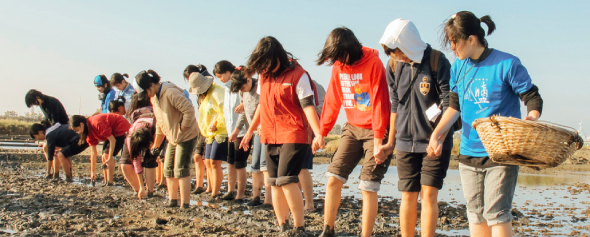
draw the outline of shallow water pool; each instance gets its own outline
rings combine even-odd
[[[568,172],[561,172],[555,175],[520,174],[518,180],[513,202],[513,206],[522,212],[530,221],[529,226],[516,228],[528,228],[532,229],[531,235],[541,230],[545,234],[569,234],[575,230],[582,234],[590,234],[590,222],[586,213],[590,213],[590,192],[584,191],[572,195],[572,185],[579,183],[590,183],[590,173]],[[453,205],[466,204],[462,191],[460,175],[458,170],[449,170],[445,179],[443,188],[439,191],[439,201],[444,201]],[[378,194],[383,198],[392,198],[401,199],[401,193],[397,188],[398,179],[397,167],[391,166],[385,176]],[[328,164],[314,165],[312,172],[315,185],[314,190],[319,193],[320,198],[324,197],[327,180],[325,174]],[[359,199],[362,197],[358,185],[361,166],[357,166],[349,178],[342,191],[342,196],[349,195]],[[437,233],[452,235],[468,235],[468,230],[437,230]]]

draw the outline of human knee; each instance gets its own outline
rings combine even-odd
[[[221,162],[213,161],[210,163],[211,168],[216,169],[221,169],[222,167]]]
[[[430,203],[436,203],[437,201],[438,191],[439,190],[432,187],[423,187],[421,193],[421,198],[423,202]]]
[[[341,189],[344,183],[344,182],[336,177],[331,177],[328,179],[327,188],[330,189]]]
[[[403,193],[402,191],[402,200],[405,202],[417,203],[418,198],[419,194],[418,192],[408,192],[404,191]]]
[[[198,163],[202,161],[202,156],[198,154],[194,154],[193,157],[193,161],[196,163]]]

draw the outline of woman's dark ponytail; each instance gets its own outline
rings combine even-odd
[[[495,31],[495,23],[494,23],[489,15],[486,15],[480,18],[480,22],[485,23],[487,25],[488,29],[487,35],[489,36],[491,34]],[[483,28],[482,29],[483,31]]]
[[[139,72],[135,77],[135,79],[138,85],[141,89],[146,90],[152,86],[152,84],[158,84],[160,81],[160,77],[154,70],[150,69],[148,70],[144,70]]]
[[[84,126],[84,129],[81,135],[80,136],[79,145],[81,145],[85,143],[88,135],[88,128],[87,121],[86,117],[85,117],[81,115],[73,115],[71,119],[70,120],[70,127],[72,128],[79,127],[81,122]]]
[[[111,77],[109,81],[111,85],[113,85],[121,83],[127,78],[129,78],[128,74],[127,73],[123,74],[119,73],[114,73]]]
[[[151,75],[152,83],[155,84],[159,83],[160,82],[160,78],[161,78],[154,70],[150,69],[146,71]]]
[[[142,151],[145,151],[149,149],[154,140],[153,135],[149,128],[145,127],[143,127],[134,131],[130,136],[130,147],[129,151],[132,159],[134,160],[139,156],[141,155]]]
[[[495,31],[496,27],[490,16],[486,15],[478,19],[472,12],[466,11],[462,11],[455,14],[448,20],[443,24],[443,28],[441,37],[442,41],[443,47],[448,48],[451,44],[451,43],[461,39],[464,40],[468,39],[470,35],[475,35],[478,39],[478,40],[484,47],[488,47],[488,43],[484,36],[492,34]],[[481,24],[482,23],[486,24],[488,28],[487,35]]]

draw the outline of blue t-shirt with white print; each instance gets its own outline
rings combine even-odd
[[[533,84],[527,71],[518,58],[510,54],[493,49],[489,56],[482,61],[475,64],[471,59],[456,60],[451,67],[451,74],[450,85],[454,92],[458,94],[461,113],[463,122],[460,148],[460,154],[463,155],[477,157],[486,157],[488,155],[475,129],[471,125],[475,119],[489,117],[493,115],[499,115],[509,117],[521,118],[520,103],[519,94],[526,92],[532,88]]]

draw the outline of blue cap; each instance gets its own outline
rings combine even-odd
[[[103,82],[102,81],[101,75],[97,75],[94,80],[94,85],[97,86],[103,86]]]

